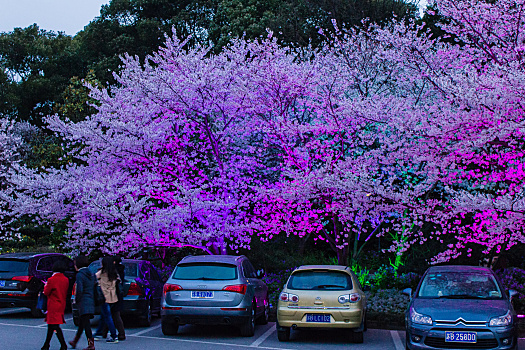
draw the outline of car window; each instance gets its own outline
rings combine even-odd
[[[135,262],[123,262],[124,268],[124,273],[126,278],[134,278],[138,277],[138,264]]]
[[[256,278],[256,272],[252,265],[248,260],[244,260],[242,263],[242,265],[245,277],[250,278]]]
[[[172,278],[186,280],[233,280],[238,278],[237,269],[236,265],[216,263],[189,263],[187,264],[181,264],[177,265],[172,275]]]
[[[0,259],[0,272],[22,272],[27,273],[28,271],[29,262],[27,261],[20,260],[16,259],[8,260],[10,259]]]
[[[57,256],[58,260],[63,261],[67,267],[66,270],[67,271],[72,272],[70,271],[75,271],[74,264],[74,262],[70,259],[64,256]]]
[[[40,259],[37,265],[37,270],[42,271],[51,272],[52,270],[53,265],[54,261],[53,262],[53,257],[44,257]]]
[[[343,272],[335,271],[311,270],[307,270],[305,271],[298,271],[290,276],[288,284],[288,289],[307,290],[351,290],[353,287],[351,277],[347,274]]]
[[[421,284],[418,294],[419,297],[428,298],[469,298],[500,299],[504,296],[493,275],[489,273],[469,272],[439,272],[427,274]]]

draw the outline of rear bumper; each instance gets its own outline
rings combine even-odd
[[[360,328],[362,325],[364,311],[360,309],[350,309],[332,310],[328,309],[324,310],[298,309],[290,309],[286,307],[282,307],[277,309],[277,320],[280,327],[309,328],[346,328],[353,329]],[[317,314],[330,315],[330,323],[326,322],[306,322],[306,314]]]
[[[221,324],[228,324],[237,325],[249,322],[251,309],[246,306],[240,305],[233,307],[222,308],[220,307],[194,307],[190,306],[180,307],[179,311],[172,307],[168,307],[164,305],[161,310],[161,316],[163,322],[183,324],[204,324],[208,325]]]
[[[19,292],[2,292],[0,295],[0,307],[27,307],[31,308],[36,306],[37,302],[37,295],[32,293],[30,294],[23,294]]]

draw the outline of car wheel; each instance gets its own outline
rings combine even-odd
[[[282,329],[278,329],[277,332],[278,340],[282,342],[284,342],[289,341],[290,337],[290,328],[288,327],[279,327]]]
[[[257,324],[261,325],[265,325],[268,324],[269,316],[269,303],[268,299],[266,299],[264,309],[263,315],[260,316],[257,320]]]
[[[143,317],[141,319],[141,326],[146,327],[150,327],[152,319],[152,313],[151,302],[149,302],[147,307],[147,311]]]
[[[40,318],[44,317],[44,313],[39,309],[38,309],[36,306],[31,308],[31,313],[32,317],[36,318]]]
[[[248,321],[240,327],[241,336],[246,337],[251,337],[254,335],[255,331],[255,327],[256,311],[255,304],[253,304],[251,308],[251,315]]]
[[[162,333],[167,336],[177,335],[179,326],[177,322],[171,322],[165,321],[163,320],[161,323]]]

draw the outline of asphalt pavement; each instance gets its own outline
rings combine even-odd
[[[392,330],[369,329],[365,334],[364,344],[353,344],[348,341],[348,335],[345,331],[337,330],[312,330],[292,331],[290,342],[278,342],[274,323],[257,327],[254,337],[241,337],[237,328],[222,326],[205,326],[187,325],[179,328],[179,334],[175,336],[164,336],[161,331],[160,319],[154,319],[150,327],[144,328],[134,324],[132,320],[125,320],[126,332],[127,339],[116,344],[107,344],[103,341],[96,341],[96,349],[118,349],[119,347],[132,350],[153,349],[157,350],[178,349],[190,350],[260,349],[286,349],[293,350],[328,349],[404,350],[404,332]],[[41,348],[46,335],[47,326],[43,319],[32,318],[28,308],[5,308],[0,310],[0,350],[37,350]],[[76,331],[71,314],[66,314],[66,323],[62,327],[66,340],[71,340]],[[84,336],[77,345],[77,349],[82,349],[88,344]],[[54,337],[51,344],[51,349],[59,350],[58,340]],[[92,329],[95,330],[98,317],[92,320]],[[521,339],[520,346],[525,346],[525,339]]]

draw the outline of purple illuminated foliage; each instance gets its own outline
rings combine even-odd
[[[136,250],[145,244],[186,244],[205,246],[216,253],[248,246],[254,234],[264,240],[283,234],[326,241],[337,253],[340,264],[357,258],[370,238],[394,229],[398,238],[390,250],[402,255],[413,244],[452,236],[454,241],[435,257],[435,262],[451,259],[480,245],[485,252],[496,253],[524,241],[524,139],[524,24],[521,18],[525,0],[494,2],[436,0],[436,8],[450,20],[443,29],[461,41],[461,45],[437,41],[414,24],[395,22],[384,28],[373,25],[334,36],[325,48],[301,58],[276,44],[272,37],[256,42],[236,41],[219,55],[209,55],[207,48],[183,49],[185,43],[172,39],[143,65],[134,57],[124,57],[124,70],[116,77],[120,85],[108,91],[93,89],[92,96],[101,102],[97,113],[78,124],[49,116],[49,127],[68,142],[79,145],[78,164],[41,174],[19,166],[10,176],[11,187],[2,193],[10,216],[34,215],[36,220],[49,223],[69,217],[69,247],[85,251],[100,249],[110,252]]]

